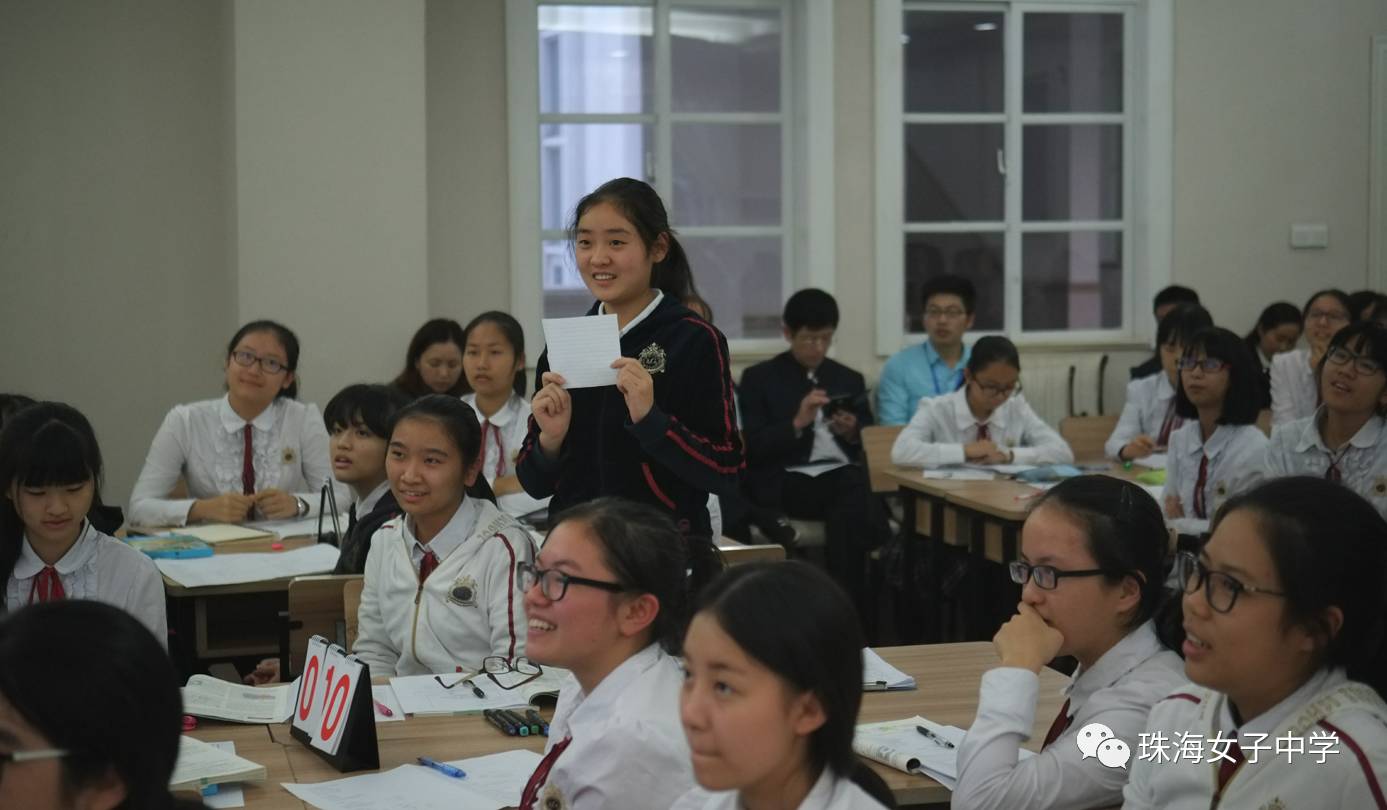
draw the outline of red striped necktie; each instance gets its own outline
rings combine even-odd
[[[535,810],[539,789],[544,786],[555,762],[572,741],[572,737],[567,737],[561,741],[557,742],[544,757],[531,776],[524,789],[520,802],[518,806],[519,810]]]
[[[1207,514],[1205,493],[1209,460],[1207,455],[1202,455],[1193,495],[1193,508],[1194,516],[1199,519],[1207,519]]]
[[[243,459],[242,482],[244,495],[252,495],[255,491],[255,473],[253,465],[253,449],[252,444],[253,426],[248,422],[244,428],[244,444]]]
[[[505,465],[505,451],[499,426],[493,424],[487,419],[482,422],[482,442],[479,458],[485,459],[487,448],[488,431],[494,434],[497,447],[497,461],[495,467],[495,477],[502,477]]]
[[[1175,406],[1175,400],[1172,398],[1163,421],[1157,440],[1157,445],[1163,447],[1168,445],[1170,433],[1181,426],[1183,420],[1176,415]]]
[[[426,550],[420,562],[420,583],[425,582],[432,572],[437,568],[439,561],[435,553],[431,550]]]
[[[989,424],[981,423],[977,425],[977,441],[985,441],[990,439]]]
[[[1047,733],[1042,745],[1042,750],[1050,745],[1064,733],[1069,728],[1074,719],[1068,714],[1071,703],[1067,698],[1060,710]]]
[[[1350,448],[1346,448],[1338,454],[1326,451],[1329,458],[1329,465],[1324,475],[1326,480],[1336,483],[1342,482],[1342,472],[1339,468],[1339,464],[1344,458]]]
[[[34,579],[29,599],[29,604],[62,600],[67,597],[59,575],[54,566],[45,566]]]
[[[1217,785],[1213,803],[1216,804],[1230,779],[1246,759],[1238,743],[1234,741],[1227,752],[1233,761],[1224,758],[1220,762],[1217,775]]]

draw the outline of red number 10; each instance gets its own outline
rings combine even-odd
[[[299,720],[306,722],[311,712],[313,700],[316,696],[317,676],[319,669],[319,659],[316,655],[309,659],[302,677],[302,683],[299,705]],[[304,699],[304,692],[308,692],[308,698]]]

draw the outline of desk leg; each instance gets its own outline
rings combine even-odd
[[[896,612],[897,633],[902,644],[917,643],[922,634],[922,601],[920,591],[925,584],[915,581],[915,574],[919,569],[922,539],[916,530],[918,516],[917,493],[905,487],[900,487],[899,491],[902,502],[902,539],[904,550],[901,560],[902,569],[899,573],[902,586]]]
[[[953,613],[949,608],[950,603],[956,604],[956,600],[947,600],[943,592],[943,567],[947,557],[944,547],[944,518],[947,502],[942,498],[930,498],[931,510],[928,567],[928,583],[931,602],[935,614],[931,623],[934,629],[934,635],[929,639],[929,643],[936,643],[948,639],[950,635],[949,623]]]
[[[986,517],[980,513],[972,512],[969,516],[971,526],[969,548],[973,577],[974,587],[970,589],[968,611],[965,623],[965,641],[987,640],[985,628],[990,618],[992,605],[990,581],[991,573],[985,553],[986,535]]]

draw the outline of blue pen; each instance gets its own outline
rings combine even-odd
[[[465,772],[458,768],[444,763],[439,762],[428,757],[420,756],[417,761],[421,765],[433,769],[450,777],[460,779],[466,778]]]

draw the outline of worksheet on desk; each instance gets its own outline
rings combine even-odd
[[[192,559],[158,559],[154,561],[161,573],[185,587],[197,587],[240,584],[329,572],[335,567],[339,553],[338,549],[328,544],[315,544],[297,550],[262,553],[239,553]]]
[[[319,810],[376,810],[381,807],[396,810],[498,810],[504,804],[469,787],[466,780],[455,779],[429,768],[416,765],[403,765],[391,770],[324,782],[307,784],[281,783],[286,790]]]

